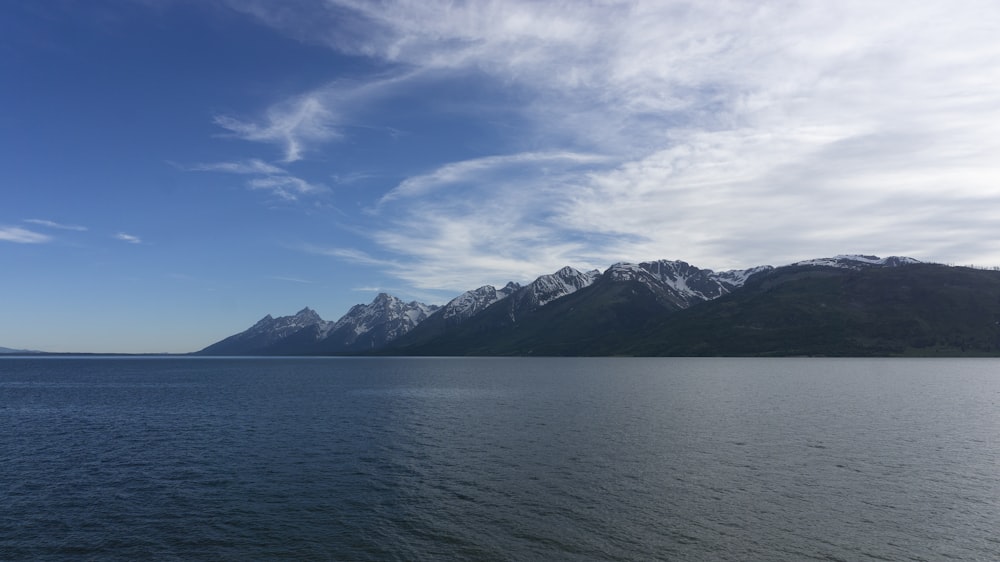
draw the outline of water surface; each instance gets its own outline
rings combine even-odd
[[[2,358],[0,373],[0,559],[92,559],[569,560],[805,560],[979,560],[1000,558],[1000,415],[1000,361],[905,359],[600,359],[333,358],[307,359],[139,358]]]

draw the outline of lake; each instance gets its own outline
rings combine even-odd
[[[987,560],[1000,556],[1000,360],[972,359],[286,358],[43,358],[0,358],[0,560],[111,559],[536,560]]]

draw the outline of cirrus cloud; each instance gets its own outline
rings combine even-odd
[[[29,223],[49,228],[82,232],[87,231],[89,228],[82,226],[59,223],[54,221],[42,219],[25,219],[23,222]]]
[[[134,235],[129,234],[122,232],[117,232],[113,237],[118,240],[132,244],[141,244],[142,240],[138,237]]]
[[[313,195],[325,192],[328,189],[321,185],[312,183],[292,175],[286,170],[258,159],[226,162],[204,163],[181,168],[190,171],[216,172],[257,176],[246,181],[247,187],[253,190],[265,190],[285,200],[296,201],[300,195]]]
[[[0,226],[0,241],[4,241],[16,243],[29,244],[36,244],[48,242],[52,240],[50,236],[22,228],[18,227],[8,227]]]
[[[562,265],[607,264],[621,259],[682,258],[707,267],[740,267],[849,252],[900,253],[928,260],[1000,263],[1000,249],[991,227],[1000,215],[1000,55],[1000,5],[990,1],[866,2],[847,0],[833,4],[768,0],[750,3],[709,3],[689,1],[533,2],[510,0],[472,3],[332,0],[277,14],[255,1],[243,8],[276,29],[345,52],[382,60],[410,78],[380,84],[381,91],[400,92],[417,77],[461,89],[472,68],[497,91],[516,90],[526,154],[591,154],[598,158],[584,166],[555,166],[555,159],[496,155],[440,161],[429,171],[392,184],[378,199],[379,216],[370,237],[392,256],[390,272],[420,287],[448,280],[448,269],[460,268],[464,287],[496,278],[503,270],[520,275],[544,273]],[[318,99],[331,122],[343,106],[342,85],[333,82]],[[349,13],[355,29],[349,33],[336,21]]]

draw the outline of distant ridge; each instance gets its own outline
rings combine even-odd
[[[349,312],[336,322],[325,321],[314,311],[306,306],[295,315],[275,318],[268,314],[246,331],[233,335],[198,352],[202,355],[317,355],[358,353],[380,348],[390,341],[406,333],[436,311],[439,307],[416,302],[405,303],[397,298],[381,292],[369,305],[355,305]]]
[[[0,347],[0,354],[35,354],[40,352],[29,350],[17,349],[13,349],[4,347]]]
[[[488,285],[462,293],[443,306],[403,301],[382,292],[368,305],[356,305],[336,322],[325,321],[308,306],[292,316],[264,317],[252,327],[196,352],[202,355],[618,355],[886,355],[1000,355],[1000,272],[924,263],[901,256],[840,255],[803,261],[780,267],[762,266],[719,273],[676,260],[613,264],[604,271],[582,272],[568,266],[523,286],[512,282],[499,289]]]
[[[782,267],[762,266],[719,273],[676,260],[613,264],[604,271],[582,272],[568,266],[523,286],[512,282],[499,289],[488,285],[462,293],[443,306],[404,301],[383,292],[368,305],[357,305],[336,322],[325,321],[308,306],[294,315],[275,318],[268,315],[247,330],[202,349],[201,355],[330,355],[347,354],[416,355],[818,355],[850,356],[939,355],[1000,355],[1000,272],[932,264],[900,256],[842,255],[798,262]]]

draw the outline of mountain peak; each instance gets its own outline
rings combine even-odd
[[[385,306],[390,305],[394,303],[401,302],[398,298],[394,296],[384,292],[380,292],[373,300],[371,304],[374,305]]]
[[[680,308],[686,308],[696,303],[714,299],[726,294],[741,286],[749,276],[760,271],[770,270],[770,265],[746,270],[735,270],[717,273],[709,269],[701,269],[681,260],[658,260],[651,262],[642,262],[638,264],[620,262],[612,265],[604,273],[605,278],[613,282],[636,281],[645,285],[657,295],[660,300]]]
[[[542,275],[521,290],[529,292],[533,307],[540,307],[558,298],[572,293],[593,283],[599,277],[599,272],[595,270],[584,274],[572,267],[566,266],[552,274]]]
[[[922,262],[913,258],[901,256],[891,256],[884,258],[872,255],[850,254],[846,255],[839,255],[832,257],[807,260],[790,264],[793,266],[819,266],[852,269],[858,269],[870,267],[896,267],[913,264],[918,264]]]
[[[449,320],[453,323],[459,323],[477,314],[492,304],[508,297],[521,288],[520,284],[509,282],[500,290],[491,285],[486,285],[466,292],[448,302],[441,310],[442,317]]]

